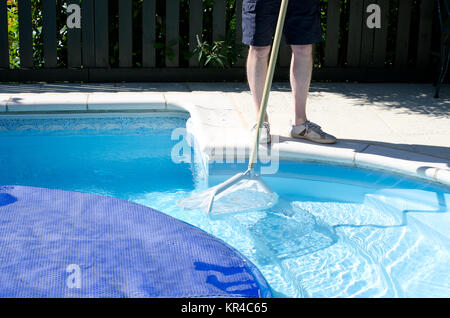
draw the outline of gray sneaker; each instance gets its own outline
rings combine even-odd
[[[264,122],[261,128],[260,129],[260,138],[259,143],[262,144],[269,144],[271,143],[270,126],[268,122]],[[256,131],[256,123],[251,130],[252,134],[252,138],[254,138],[254,135]]]
[[[294,138],[306,139],[315,142],[325,144],[331,144],[336,142],[336,138],[333,136],[322,131],[320,126],[310,121],[306,121],[306,122],[300,125],[292,126],[291,132],[291,136]]]

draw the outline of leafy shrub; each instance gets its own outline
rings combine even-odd
[[[8,32],[9,48],[9,60],[11,68],[18,68],[20,64],[19,51],[19,37],[18,14],[18,0],[8,0],[7,3]]]

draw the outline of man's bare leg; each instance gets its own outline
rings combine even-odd
[[[331,144],[336,142],[336,138],[333,136],[324,132],[320,126],[307,120],[306,109],[306,104],[311,80],[313,59],[312,54],[312,45],[292,45],[292,57],[290,75],[290,79],[294,101],[294,125],[291,130],[291,136],[295,138],[301,138],[320,143],[327,144]]]
[[[268,69],[268,59],[270,52],[270,46],[250,46],[247,61],[247,77],[250,88],[252,95],[255,108],[257,114],[259,114],[260,105],[262,99],[265,81]],[[268,117],[266,113],[265,121],[268,122]]]
[[[310,86],[312,71],[312,65],[313,61],[312,54],[312,45],[292,45],[292,56],[290,72],[290,79],[294,101],[294,107],[295,111],[294,116],[294,125],[300,125],[307,121],[306,110],[306,106],[307,98]]]

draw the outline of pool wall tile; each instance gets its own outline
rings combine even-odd
[[[91,93],[87,103],[88,110],[166,110],[166,103],[163,94],[155,93],[142,93],[138,94],[128,93]]]
[[[9,112],[13,112],[56,111],[86,111],[87,94],[45,94],[33,95],[20,95],[20,97],[13,97],[8,101],[7,106]]]
[[[0,95],[0,112],[6,112],[7,108],[6,107],[7,103],[10,98],[10,96],[8,95]]]
[[[177,104],[169,104],[169,102],[166,106],[168,110],[181,111],[188,111],[187,108],[188,107],[184,107]]]

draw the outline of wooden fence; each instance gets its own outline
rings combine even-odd
[[[186,59],[182,51],[187,47],[191,49],[197,45],[196,36],[205,32],[204,18],[208,13],[212,19],[211,41],[223,39],[228,31],[231,19],[235,19],[235,42],[241,42],[241,20],[242,0],[236,0],[230,17],[229,0],[216,0],[209,12],[202,0],[183,1],[179,0],[140,0],[139,22],[133,14],[133,0],[115,0],[117,12],[111,13],[111,0],[67,0],[65,5],[76,4],[81,8],[81,28],[66,29],[64,49],[66,53],[63,59],[58,44],[61,31],[57,21],[57,12],[61,11],[62,1],[41,0],[43,63],[37,67],[34,61],[34,44],[31,0],[18,0],[19,42],[20,66],[11,68],[8,32],[7,0],[0,0],[0,81],[83,81],[88,82],[111,81],[214,81],[245,79],[245,48],[242,57],[231,68],[200,67],[196,55]],[[322,0],[322,25],[324,41],[315,46],[315,67],[313,75],[314,80],[387,81],[433,81],[440,43],[435,0]],[[280,53],[279,66],[276,76],[278,80],[287,79],[290,60],[290,49],[283,43]],[[381,9],[381,27],[371,29],[365,24],[370,13],[366,11],[370,4],[377,4]],[[163,39],[172,52],[161,59],[161,49],[156,44],[158,39]],[[111,26],[117,16],[118,20],[117,34],[111,32]],[[140,32],[140,43],[134,43],[132,34]],[[111,63],[111,55],[118,51],[117,62]],[[185,34],[188,43],[180,43],[181,33]],[[188,14],[180,9],[180,4],[188,7]]]

